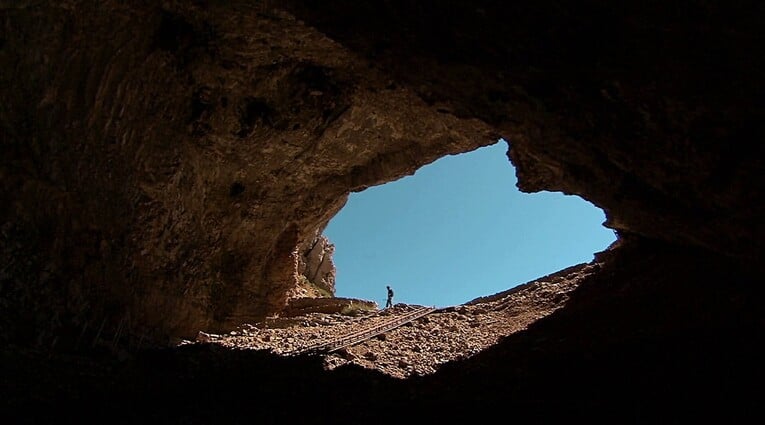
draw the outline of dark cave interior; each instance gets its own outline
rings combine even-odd
[[[383,423],[406,411],[413,420],[452,421],[502,417],[527,423],[558,423],[565,420],[610,423],[762,422],[763,312],[763,169],[765,33],[761,29],[765,6],[759,2],[533,1],[243,1],[91,2],[74,0],[61,3],[26,1],[0,3],[0,145],[0,231],[0,361],[3,418],[14,423]],[[207,346],[175,347],[168,343],[210,326],[221,330],[283,310],[310,258],[302,258],[352,191],[400,178],[441,157],[489,145],[501,137],[513,141],[509,154],[522,192],[557,191],[585,198],[606,211],[607,226],[619,232],[619,246],[598,254],[602,269],[577,290],[566,307],[475,357],[451,364],[433,376],[401,381],[353,366],[326,373],[314,357],[293,358]]]

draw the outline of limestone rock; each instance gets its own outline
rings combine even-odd
[[[318,234],[315,238],[308,243],[301,247],[298,262],[297,273],[304,278],[299,280],[311,287],[306,292],[315,297],[324,296],[334,296],[335,290],[335,280],[336,270],[332,258],[334,251],[334,246],[325,235]]]

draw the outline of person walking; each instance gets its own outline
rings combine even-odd
[[[386,308],[394,306],[393,305],[392,301],[394,294],[394,293],[391,287],[390,286],[386,286],[387,288],[387,297]]]

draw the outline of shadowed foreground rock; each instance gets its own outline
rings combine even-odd
[[[763,418],[763,398],[756,385],[765,377],[761,356],[763,314],[758,305],[763,293],[753,278],[731,272],[729,265],[704,252],[680,252],[662,243],[643,243],[605,253],[596,272],[585,276],[562,309],[501,340],[499,344],[473,356],[442,365],[436,373],[402,380],[368,367],[346,365],[327,371],[321,356],[282,357],[263,351],[230,349],[216,344],[199,344],[141,352],[120,361],[110,356],[58,356],[51,358],[42,353],[3,351],[4,405],[17,423],[305,423],[335,423],[340,422],[389,423],[394,417],[435,421],[488,420],[499,415],[521,423],[558,423],[562,421],[597,423],[696,423],[700,421],[755,423]],[[553,296],[533,304],[540,313],[557,304]],[[471,329],[474,333],[493,332],[488,325]],[[411,356],[402,344],[401,357]],[[464,308],[481,308],[481,302]],[[473,313],[481,321],[482,312]]]

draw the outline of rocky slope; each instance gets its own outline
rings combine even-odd
[[[377,320],[410,308],[402,305],[361,317],[311,313],[241,328],[236,335],[207,336],[208,342],[188,341],[176,347],[109,354],[113,340],[65,353],[0,346],[0,410],[6,423],[212,424],[217,423],[389,423],[396,420],[444,422],[490,421],[507,416],[520,423],[560,423],[565,421],[610,424],[700,423],[704,422],[759,423],[765,416],[763,395],[755,389],[765,376],[762,360],[765,318],[759,304],[764,294],[757,276],[741,274],[731,264],[703,251],[681,251],[661,243],[643,241],[599,254],[594,263],[446,311],[437,312],[357,346],[340,355],[278,354],[304,345],[311,336],[330,337],[366,320]]]
[[[435,373],[440,365],[454,360],[468,358],[485,349],[498,343],[500,339],[525,329],[531,323],[550,314],[565,305],[569,292],[575,289],[580,282],[600,266],[596,263],[573,267],[555,277],[544,277],[496,295],[458,306],[440,309],[414,321],[355,345],[325,355],[324,362],[327,370],[349,364],[377,370],[399,379]],[[352,315],[344,314],[310,313],[305,315],[275,318],[259,323],[245,325],[222,336],[200,332],[195,343],[212,343],[231,348],[263,350],[279,354],[290,355],[310,346],[335,340],[349,334],[365,330],[404,315],[424,306],[397,304],[391,308],[370,311],[358,310]],[[192,343],[184,340],[181,345]]]

